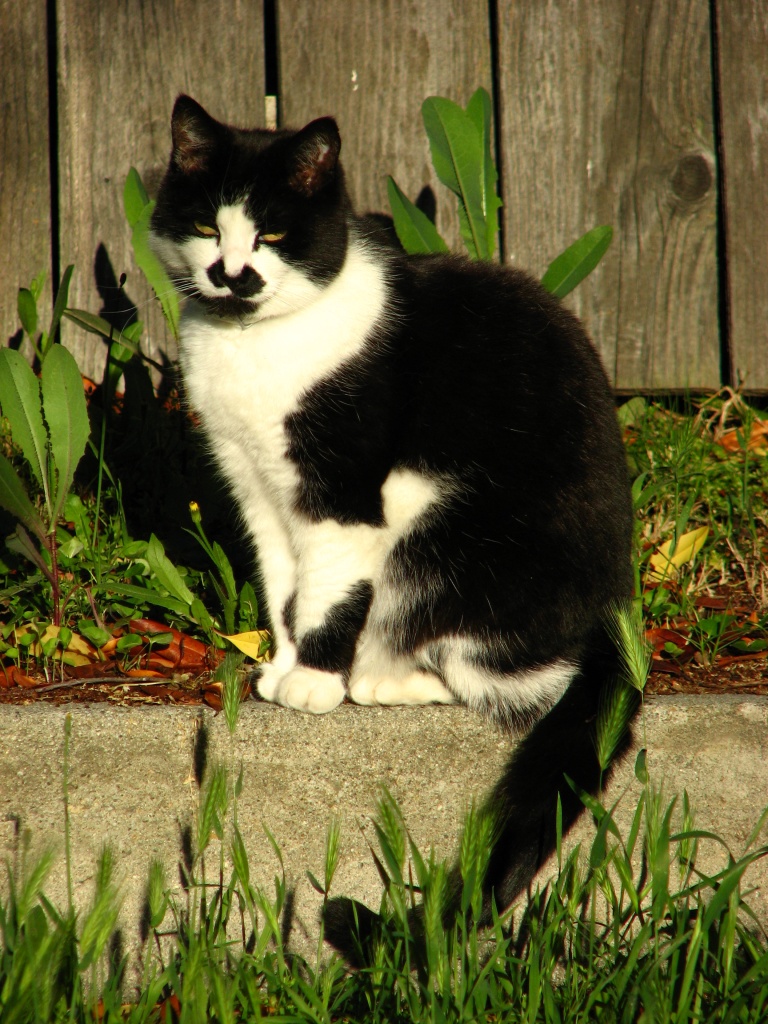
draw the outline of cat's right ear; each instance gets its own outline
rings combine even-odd
[[[291,151],[289,183],[294,190],[308,197],[313,196],[332,180],[336,173],[341,144],[341,139],[336,122],[331,117],[324,117],[311,122],[294,137]]]
[[[182,173],[193,173],[204,169],[210,156],[216,147],[219,125],[195,100],[185,95],[180,95],[174,105],[171,122],[173,143],[172,162]]]

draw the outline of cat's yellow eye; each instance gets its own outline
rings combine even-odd
[[[194,225],[195,229],[201,236],[208,237],[216,237],[219,233],[216,227],[200,222],[195,222]]]
[[[259,236],[259,240],[269,244],[274,244],[283,240],[286,236],[286,232],[276,232],[274,233],[264,233]]]

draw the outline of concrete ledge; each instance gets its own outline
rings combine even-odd
[[[324,718],[307,716],[270,705],[244,704],[236,736],[230,738],[223,716],[201,708],[90,706],[0,706],[0,856],[16,861],[19,829],[31,831],[32,850],[50,843],[63,852],[62,767],[65,713],[71,712],[70,803],[75,900],[82,906],[90,899],[95,862],[104,841],[113,845],[125,896],[121,921],[127,946],[135,945],[149,861],[158,856],[166,862],[170,881],[177,882],[181,831],[193,822],[199,792],[195,779],[195,750],[207,744],[208,758],[243,767],[244,784],[238,816],[256,880],[270,886],[278,864],[260,825],[266,822],[282,848],[290,884],[295,886],[294,940],[300,947],[315,937],[320,900],[305,877],[307,868],[322,878],[325,833],[332,814],[342,821],[342,854],[334,890],[377,906],[382,892],[367,844],[376,842],[369,822],[382,781],[400,802],[413,836],[424,852],[433,844],[439,856],[452,857],[462,813],[472,797],[482,795],[498,776],[512,747],[512,741],[468,711],[452,707],[373,709],[344,706]],[[698,826],[718,832],[738,854],[768,801],[768,697],[718,697],[650,698],[638,728],[635,748],[647,746],[649,770],[668,796],[688,790]],[[610,803],[623,795],[617,818],[628,824],[640,791],[630,755],[605,794]],[[746,878],[758,888],[750,900],[761,919],[768,925],[768,864],[763,859]],[[63,855],[45,892],[57,903],[66,904]],[[714,869],[723,856],[714,849],[704,852],[703,864]],[[587,838],[590,830],[586,821],[575,838]]]

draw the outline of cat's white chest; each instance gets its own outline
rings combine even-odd
[[[353,247],[339,276],[296,310],[244,326],[205,315],[195,306],[186,309],[181,328],[181,359],[189,401],[202,420],[206,434],[221,463],[234,458],[247,461],[273,487],[285,488],[295,482],[295,468],[287,465],[286,419],[298,408],[304,395],[317,383],[333,374],[341,365],[360,352],[381,315],[385,297],[383,273],[362,250]],[[225,466],[230,477],[235,468]]]

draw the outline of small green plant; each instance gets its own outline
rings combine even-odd
[[[493,157],[492,108],[489,93],[481,87],[474,93],[465,109],[445,97],[428,97],[422,105],[422,115],[430,146],[432,162],[439,180],[456,196],[461,236],[472,259],[493,260],[496,250],[498,231],[498,211],[502,204],[496,189],[498,174]],[[544,287],[561,299],[577,286],[597,265],[607,250],[612,238],[612,227],[600,226],[588,232],[552,261],[542,280]],[[388,194],[397,236],[407,253],[448,252],[448,246],[426,214],[413,203],[391,177],[388,177]]]
[[[61,319],[66,307],[70,283],[74,267],[70,264],[64,271],[57,293],[50,325],[47,332],[39,330],[40,318],[38,306],[47,275],[43,272],[33,279],[29,288],[19,288],[17,300],[17,311],[22,328],[32,347],[39,362],[43,362],[50,348],[55,342]]]
[[[53,624],[57,626],[61,623],[61,597],[56,530],[73,482],[76,468],[85,451],[90,433],[90,426],[80,373],[71,354],[59,344],[42,349],[43,359],[39,380],[20,353],[9,349],[0,349],[0,407],[10,426],[11,439],[24,458],[34,484],[42,495],[42,508],[34,499],[34,492],[6,456],[0,454],[0,504],[18,520],[16,531],[16,548],[36,566],[50,585]]]

